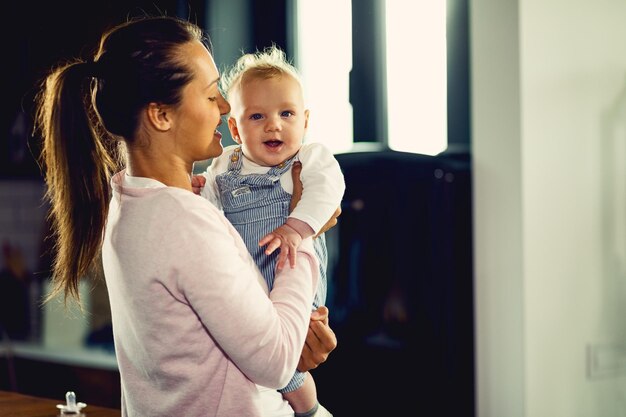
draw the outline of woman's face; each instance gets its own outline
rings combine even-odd
[[[189,160],[194,161],[204,160],[218,156],[222,153],[221,133],[216,130],[221,121],[221,116],[230,112],[230,105],[223,97],[218,88],[219,73],[212,57],[202,43],[195,41],[183,46],[183,55],[189,59],[189,64],[194,74],[194,79],[184,87],[182,103],[174,110],[176,119],[175,130],[175,136],[179,150],[185,154]]]

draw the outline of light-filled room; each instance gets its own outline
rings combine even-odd
[[[0,416],[253,416],[626,417],[626,82],[626,3],[617,1],[457,0],[135,0],[41,2],[28,0],[7,2],[2,42],[4,108],[0,129]]]

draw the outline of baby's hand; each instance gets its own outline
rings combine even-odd
[[[199,195],[206,183],[206,179],[204,176],[200,175],[193,175],[191,178],[191,182],[192,190],[194,193]]]
[[[280,252],[278,256],[277,265],[277,269],[282,270],[286,261],[288,258],[291,268],[295,268],[296,264],[296,252],[302,241],[301,235],[294,229],[286,224],[284,224],[262,238],[259,242],[259,246],[267,245],[265,252],[268,255],[272,254],[276,249],[280,248]]]

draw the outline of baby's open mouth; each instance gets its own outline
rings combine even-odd
[[[282,141],[278,140],[268,140],[270,141],[265,141],[264,144],[270,147],[277,147],[281,145],[282,143]]]

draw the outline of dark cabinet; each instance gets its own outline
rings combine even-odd
[[[474,416],[474,360],[470,161],[465,158],[412,154],[389,151],[336,154],[344,173],[347,188],[338,225],[326,234],[329,253],[329,286],[328,301],[331,324],[337,335],[339,344],[326,363],[314,371],[321,403],[336,415],[407,415]],[[357,393],[353,399],[345,392]]]

